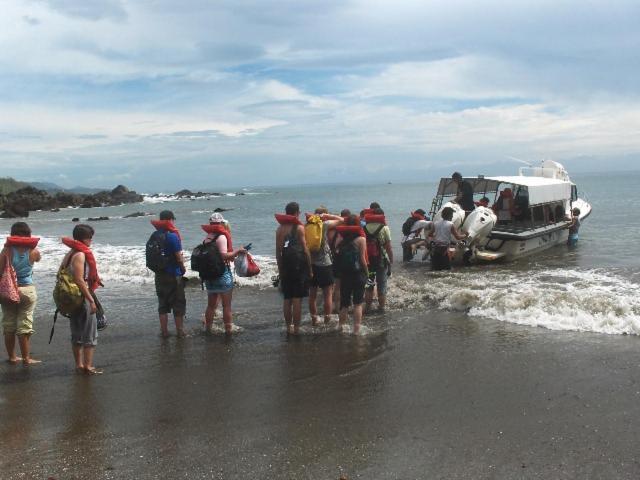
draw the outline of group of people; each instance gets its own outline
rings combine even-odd
[[[29,225],[24,222],[17,222],[12,225],[10,233],[0,254],[0,271],[5,275],[15,276],[18,297],[18,302],[2,301],[2,324],[5,344],[9,364],[16,364],[21,362],[26,366],[42,363],[31,356],[30,340],[34,330],[34,312],[37,300],[37,294],[33,279],[33,266],[42,258],[37,246],[40,238],[33,237]],[[98,336],[97,302],[95,291],[101,284],[91,246],[94,230],[90,225],[80,224],[74,227],[72,237],[63,237],[62,242],[70,248],[60,263],[60,272],[64,271],[77,287],[78,293],[81,297],[78,308],[69,315],[72,348],[76,369],[80,373],[95,375],[103,372],[93,366],[93,359]],[[16,338],[20,351],[19,357],[16,350]]]
[[[317,303],[318,293],[322,290],[324,323],[329,323],[331,315],[334,311],[334,302],[338,306],[339,320],[338,326],[341,330],[347,322],[348,310],[353,307],[354,326],[353,333],[359,333],[363,313],[370,311],[376,292],[379,311],[384,311],[386,303],[387,277],[391,275],[391,266],[393,259],[390,230],[386,223],[384,212],[376,201],[356,215],[346,208],[337,215],[330,214],[325,207],[318,207],[313,214],[308,216],[306,224],[300,220],[300,207],[295,201],[286,205],[284,214],[275,214],[279,225],[276,231],[276,257],[278,269],[278,283],[284,298],[283,313],[288,333],[295,335],[299,333],[302,315],[302,300],[309,297],[309,309],[313,326],[319,323]]]
[[[369,312],[376,296],[379,312],[386,308],[387,281],[393,262],[391,233],[380,205],[374,201],[357,216],[346,208],[336,216],[320,206],[302,222],[299,204],[292,202],[285,206],[285,213],[275,215],[278,224],[275,241],[278,276],[276,281],[283,296],[283,314],[288,334],[299,334],[302,315],[302,300],[308,297],[312,325],[319,325],[318,295],[322,293],[322,314],[327,325],[333,313],[338,312],[338,328],[342,329],[347,322],[349,309],[353,312],[353,333],[359,333],[364,313]],[[9,363],[29,365],[41,363],[31,356],[30,339],[34,332],[33,317],[37,296],[33,280],[33,266],[42,258],[37,246],[39,238],[32,236],[30,226],[23,221],[12,224],[10,235],[0,253],[0,275],[10,266],[15,273],[19,295],[19,303],[2,302],[4,340]],[[99,303],[94,291],[101,285],[95,258],[91,249],[94,230],[90,225],[80,224],[74,227],[72,235],[61,240],[70,249],[63,258],[58,273],[67,272],[82,298],[78,309],[69,315],[73,356],[77,372],[95,375],[103,372],[92,364],[98,337],[98,319]],[[185,336],[184,319],[186,311],[185,278],[186,267],[182,251],[182,240],[173,211],[164,210],[151,222],[155,229],[146,246],[147,266],[154,271],[160,330],[163,337],[169,336],[169,315],[173,314],[177,337]],[[221,305],[225,334],[233,331],[232,300],[234,281],[230,264],[237,256],[248,253],[246,248],[234,248],[229,224],[220,213],[213,213],[202,229],[205,234],[201,247],[212,259],[215,275],[207,276],[201,267],[200,273],[208,298],[203,322],[206,330],[211,332],[217,307]],[[411,260],[416,250],[430,242],[433,270],[450,269],[449,245],[467,237],[452,224],[453,209],[445,207],[439,221],[431,221],[423,209],[414,210],[403,226],[403,261]],[[454,174],[454,180],[459,181],[460,203],[466,210],[473,198],[459,175]],[[569,243],[575,244],[579,227],[579,211],[574,211],[570,229]]]

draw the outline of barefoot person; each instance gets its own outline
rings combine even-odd
[[[70,322],[72,349],[77,372],[94,375],[103,373],[94,367],[93,360],[98,336],[96,312],[97,308],[92,292],[96,290],[101,284],[98,274],[95,258],[90,248],[94,234],[94,229],[90,225],[80,224],[73,227],[73,238],[63,237],[62,242],[71,249],[65,256],[60,267],[66,268],[78,286],[84,298],[84,301],[80,310],[70,315]]]
[[[346,220],[345,225],[336,227],[338,238],[336,244],[336,251],[335,264],[340,276],[340,303],[339,326],[341,330],[347,321],[349,307],[353,305],[354,326],[353,333],[359,333],[363,312],[363,304],[365,292],[365,287],[369,273],[367,268],[366,249],[366,241],[358,217],[351,214]]]
[[[333,307],[333,292],[335,280],[333,272],[332,257],[331,249],[329,243],[329,233],[335,229],[339,225],[343,223],[343,218],[340,216],[329,214],[325,207],[320,207],[315,210],[315,214],[320,216],[322,220],[322,239],[320,247],[317,251],[311,253],[311,260],[313,273],[309,293],[309,309],[312,319],[312,324],[317,326],[318,320],[317,302],[318,290],[321,289],[323,296],[323,312],[325,324],[329,324]]]
[[[276,231],[276,256],[280,281],[280,287],[284,297],[283,308],[283,313],[288,333],[298,335],[301,321],[301,299],[308,296],[309,284],[309,278],[313,275],[312,271],[310,254],[306,242],[304,227],[298,218],[300,213],[299,205],[295,202],[291,202],[285,206],[285,215],[275,214],[279,225]]]
[[[211,280],[206,280],[205,283],[208,295],[208,301],[205,313],[205,325],[207,333],[211,331],[216,309],[219,301],[222,301],[224,329],[227,335],[231,335],[233,326],[231,305],[233,288],[233,277],[230,267],[230,262],[242,253],[247,253],[244,248],[234,250],[232,246],[232,238],[223,215],[219,213],[213,213],[210,218],[208,225],[203,225],[202,229],[208,234],[203,243],[208,243],[215,242],[217,250],[225,263],[224,273],[218,278]]]
[[[30,354],[30,337],[34,333],[33,324],[33,315],[37,300],[37,296],[32,274],[34,263],[40,261],[41,255],[36,246],[39,239],[31,236],[31,230],[27,223],[17,222],[12,225],[10,234],[0,255],[0,272],[3,272],[7,261],[11,264],[16,273],[20,300],[19,304],[2,304],[3,319],[2,323],[6,349],[9,363],[15,364],[21,359],[24,365],[40,364],[40,361],[32,358]],[[22,357],[16,357],[16,337],[17,337]]]
[[[186,270],[183,259],[180,233],[175,225],[175,216],[171,210],[160,211],[159,220],[150,221],[156,230],[149,240],[148,245],[154,240],[158,243],[162,251],[162,256],[165,260],[164,266],[155,271],[155,284],[158,301],[158,310],[161,334],[165,338],[169,336],[168,325],[168,315],[173,311],[177,337],[184,337],[184,316],[186,312],[186,302],[183,276]]]
[[[364,220],[364,230],[366,237],[369,279],[365,294],[365,312],[369,314],[374,297],[374,290],[376,291],[378,302],[378,311],[384,312],[386,305],[387,279],[391,274],[391,266],[393,263],[393,252],[391,242],[391,233],[389,228],[386,224],[386,220],[382,209],[378,207],[375,208],[371,207],[371,213],[365,213]],[[375,202],[370,205],[379,205]]]

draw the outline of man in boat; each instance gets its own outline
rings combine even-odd
[[[459,204],[463,208],[467,214],[474,210],[475,206],[473,197],[474,193],[473,185],[467,181],[463,180],[462,175],[458,172],[454,172],[452,175],[452,179],[456,182],[458,186],[458,190],[455,202]]]

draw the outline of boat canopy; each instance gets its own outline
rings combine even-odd
[[[502,176],[498,177],[468,177],[463,179],[472,185],[474,190],[474,194],[483,194],[497,192],[505,188],[519,187],[524,187],[528,194],[528,198],[529,206],[532,206],[566,200],[571,198],[571,193],[572,183],[567,181],[549,178],[530,176]],[[458,189],[457,183],[450,178],[442,178],[439,185],[437,195],[442,197],[449,196],[456,196]]]

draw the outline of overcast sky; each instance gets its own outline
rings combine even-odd
[[[504,174],[516,173],[517,163],[507,164],[507,155],[534,161],[549,157],[566,163],[571,171],[640,169],[640,1],[554,1],[302,0],[3,0],[0,28],[0,176],[51,181],[59,184],[110,187],[120,183],[143,191],[337,181],[418,181],[435,177],[454,168],[473,173],[493,173],[498,163]]]

